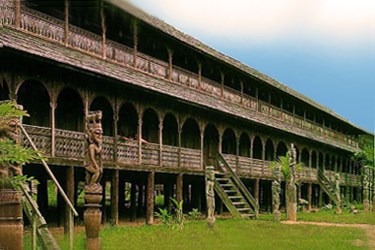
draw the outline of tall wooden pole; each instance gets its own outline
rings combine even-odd
[[[176,199],[179,203],[180,202],[183,200],[183,174],[181,173],[177,175],[176,182]]]
[[[113,171],[111,181],[111,220],[113,225],[117,225],[118,224],[119,216],[119,169],[117,169]]]
[[[15,0],[15,27],[18,28],[20,27],[20,18],[21,20],[20,10],[21,6],[20,8],[20,0]]]
[[[147,201],[146,220],[146,224],[150,225],[153,224],[154,220],[154,186],[155,176],[155,172],[150,172],[148,173],[147,188]]]
[[[259,193],[260,179],[255,179],[254,186],[254,198],[257,204],[259,204]]]
[[[105,59],[106,59],[106,26],[104,10],[104,1],[102,0],[100,2],[100,12],[101,22],[102,40],[102,58]]]
[[[74,186],[74,167],[67,167],[66,172],[66,193],[69,199],[74,206],[74,191],[75,193]],[[71,210],[69,206],[65,205],[65,216],[64,231],[65,235],[68,235],[73,232],[74,228],[70,228],[71,226],[70,220],[73,219],[70,215],[71,215]]]

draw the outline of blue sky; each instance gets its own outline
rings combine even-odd
[[[374,132],[375,111],[375,1],[371,0],[215,0],[132,0],[133,3],[147,12],[163,20],[184,32],[198,39],[212,47],[262,72],[327,107],[356,124],[370,131]]]

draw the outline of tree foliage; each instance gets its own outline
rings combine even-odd
[[[285,156],[279,156],[276,161],[271,162],[269,166],[272,171],[273,169],[273,171],[277,168],[279,168],[282,174],[283,174],[284,180],[287,180],[289,176],[289,168],[291,160],[290,158],[290,154],[288,153],[287,152]],[[296,172],[301,172],[303,168],[303,163],[297,163],[295,167]]]
[[[361,150],[355,153],[354,158],[359,161],[362,166],[367,166],[374,169],[375,168],[374,163],[375,154],[374,153],[374,136],[370,135],[372,136],[361,136],[359,140],[359,146]]]

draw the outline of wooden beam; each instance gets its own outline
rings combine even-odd
[[[147,201],[146,220],[146,224],[150,225],[154,223],[154,186],[155,176],[155,172],[150,172],[148,173],[147,184]]]
[[[172,80],[173,68],[173,52],[172,50],[168,48],[167,50],[168,54],[168,80]]]
[[[255,201],[259,204],[259,191],[260,179],[255,179],[254,186],[254,197]]]
[[[112,172],[111,185],[111,220],[113,225],[117,225],[118,224],[119,214],[119,169],[117,169]]]
[[[74,206],[74,195],[75,191],[74,189],[75,185],[74,178],[74,167],[67,167],[66,170],[66,193],[69,199]],[[64,234],[67,235],[74,230],[74,228],[70,228],[71,226],[70,222],[71,216],[70,206],[65,205],[65,217],[64,230]]]
[[[18,28],[20,27],[20,21],[21,17],[20,12],[21,7],[20,4],[20,0],[15,0],[15,27]]]

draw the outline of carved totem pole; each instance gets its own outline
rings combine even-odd
[[[207,223],[208,227],[212,228],[213,227],[216,220],[215,217],[215,202],[214,183],[215,179],[214,168],[213,166],[206,166],[206,174],[205,172],[206,178],[206,191],[207,211]]]
[[[21,250],[23,247],[23,226],[22,217],[21,194],[10,187],[8,181],[13,176],[22,174],[22,166],[6,163],[0,164],[0,179],[1,183],[0,188],[0,249],[10,249]],[[20,143],[20,134],[19,125],[20,121],[19,117],[11,117],[0,117],[0,140],[11,140],[16,143]],[[23,110],[22,106],[17,105],[17,108]]]
[[[335,176],[335,194],[334,192],[337,201],[336,214],[341,214],[342,212],[342,208],[341,210],[342,204],[340,188],[340,174],[336,173]]]
[[[291,145],[289,172],[288,178],[286,182],[287,196],[288,203],[287,206],[287,214],[288,220],[292,221],[296,221],[297,219],[297,193],[295,181],[295,169],[297,162],[297,157],[296,150],[293,143]]]
[[[278,222],[280,221],[280,202],[281,184],[281,180],[282,176],[281,173],[280,168],[278,165],[274,170],[273,175],[274,179],[272,183],[272,198],[273,210],[274,220]]]
[[[103,173],[101,147],[102,141],[102,126],[101,122],[102,116],[102,111],[90,111],[86,116],[86,132],[87,146],[85,154],[85,168],[86,172],[85,181],[85,207],[84,218],[86,234],[86,248],[90,250],[93,249],[100,249],[99,232],[100,231],[101,219],[102,214],[100,209],[101,205],[100,204],[102,200],[102,187],[99,183]]]
[[[362,171],[363,177],[363,201],[364,211],[367,212],[369,211],[370,206],[369,202],[370,204],[369,195],[370,197],[369,191],[370,193],[370,178],[369,174],[370,170],[368,166],[364,166],[363,169],[363,173]]]

